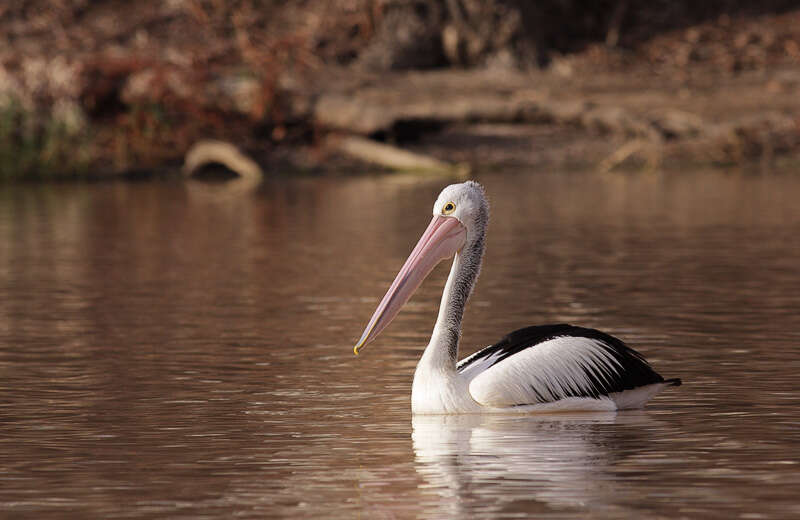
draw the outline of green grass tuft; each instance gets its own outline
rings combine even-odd
[[[80,177],[86,175],[91,155],[91,142],[78,106],[64,107],[60,110],[52,110],[44,114],[37,114],[25,108],[18,102],[12,99],[0,106],[0,181],[68,177]]]

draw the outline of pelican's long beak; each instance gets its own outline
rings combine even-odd
[[[374,313],[354,349],[354,354],[358,354],[360,349],[370,342],[391,322],[421,283],[439,262],[452,256],[465,245],[467,234],[466,229],[456,217],[434,216],[432,220],[396,277]]]

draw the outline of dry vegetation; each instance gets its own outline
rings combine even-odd
[[[404,81],[407,74],[425,69],[453,70],[458,82],[463,68],[510,76],[509,90],[521,79],[559,94],[559,102],[587,102],[597,108],[591,94],[604,84],[602,106],[619,106],[639,118],[618,78],[641,77],[643,89],[665,83],[659,103],[687,107],[685,87],[690,97],[697,85],[721,83],[734,90],[741,84],[752,89],[753,74],[780,99],[790,97],[800,84],[800,6],[788,1],[742,2],[716,0],[704,3],[619,0],[594,2],[574,0],[530,3],[523,0],[242,0],[185,0],[126,2],[119,0],[36,0],[0,5],[0,177],[79,173],[114,174],[131,169],[151,169],[178,163],[193,143],[208,138],[230,140],[254,153],[262,163],[287,158],[295,165],[314,167],[322,162],[315,148],[320,136],[333,129],[317,117],[317,101],[331,92],[356,99],[363,88],[395,89],[395,99],[413,99],[415,86]],[[377,132],[382,137],[404,139],[408,125],[391,124]],[[533,121],[574,125],[577,121],[537,116]],[[777,113],[797,118],[796,106],[774,106]],[[416,122],[453,123],[422,115]],[[416,135],[431,128],[425,123],[411,132]],[[596,112],[592,124],[605,125]],[[621,101],[608,104],[615,91]]]

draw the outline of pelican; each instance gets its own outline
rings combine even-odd
[[[525,327],[512,332],[499,341],[457,362],[463,313],[480,271],[489,217],[489,205],[482,186],[473,180],[445,187],[434,204],[432,220],[379,304],[354,348],[355,355],[384,330],[435,266],[443,260],[454,257],[431,338],[417,366],[412,387],[412,413],[417,414],[445,414],[497,412],[608,411],[639,408],[667,386],[680,386],[680,379],[665,379],[651,368],[643,356],[615,337],[593,329],[564,324]]]

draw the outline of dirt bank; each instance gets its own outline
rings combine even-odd
[[[566,2],[563,12],[548,15],[524,10],[514,2],[429,1],[275,2],[91,2],[68,0],[57,3],[35,1],[0,10],[0,156],[0,178],[72,174],[117,175],[134,170],[174,169],[192,145],[205,138],[233,142],[269,171],[280,169],[328,170],[360,167],[331,136],[361,135],[456,163],[589,166],[606,169],[624,166],[664,167],[681,161],[726,164],[796,155],[800,149],[800,8],[791,9],[791,2],[766,3],[758,9],[742,9],[732,2],[681,11],[673,9],[656,21],[652,8],[633,2],[612,2],[604,10],[582,8],[588,22],[558,39],[540,25],[556,16],[573,23],[581,2]],[[532,38],[535,26],[548,38]]]

